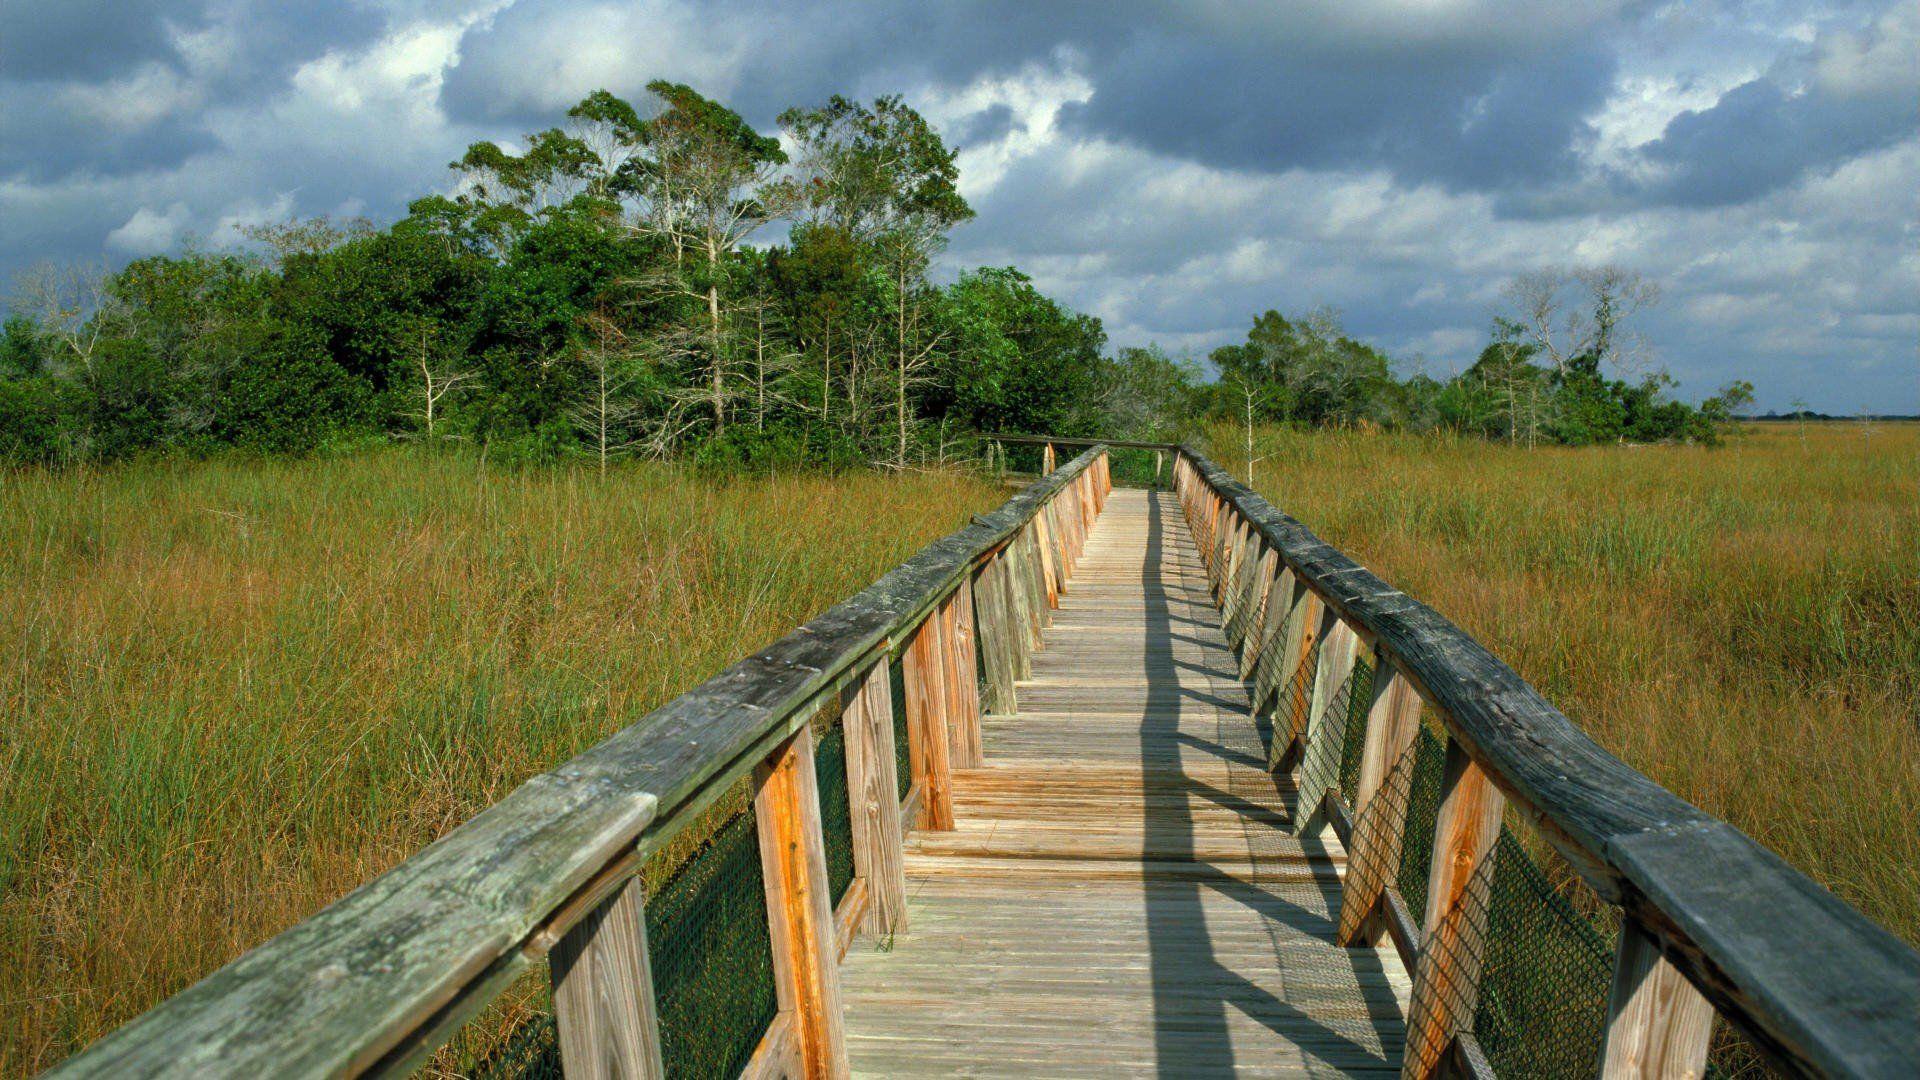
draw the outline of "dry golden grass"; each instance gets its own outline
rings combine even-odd
[[[1005,497],[985,484],[949,475],[811,477],[711,482],[665,467],[630,467],[603,479],[584,471],[495,472],[466,461],[395,452],[335,461],[143,465],[97,471],[0,473],[0,847],[0,1075],[43,1068],[405,857],[537,772],[563,760],[864,585],[921,546]]]
[[[1474,440],[1268,431],[1257,440],[1256,485],[1270,500],[1397,586],[1430,604],[1488,645],[1605,746],[1678,794],[1736,825],[1909,941],[1920,943],[1920,597],[1920,425],[1760,427],[1722,447],[1616,447],[1526,450]],[[1244,477],[1244,451],[1222,453],[1220,463]],[[1244,436],[1221,428],[1213,445],[1238,449]]]

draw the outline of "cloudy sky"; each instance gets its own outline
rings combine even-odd
[[[322,213],[392,220],[412,197],[450,185],[446,163],[477,138],[508,139],[558,121],[565,107],[595,87],[635,96],[655,76],[690,82],[768,128],[779,109],[842,94],[903,93],[960,147],[964,189],[980,216],[956,232],[945,267],[1016,263],[1059,298],[1103,318],[1116,345],[1152,341],[1197,353],[1242,336],[1253,312],[1337,306],[1352,331],[1435,374],[1458,370],[1482,345],[1507,278],[1536,267],[1613,261],[1657,279],[1666,296],[1644,328],[1688,398],[1750,376],[1766,409],[1801,400],[1830,411],[1920,411],[1920,3],[1351,0],[1326,4],[1255,2],[753,2],[366,0],[329,6],[254,0],[0,0],[0,276],[41,258],[121,261],[140,254],[236,243],[242,224]]]

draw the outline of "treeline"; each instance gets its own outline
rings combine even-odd
[[[1450,428],[1533,443],[1705,437],[1740,400],[1724,395],[1697,409],[1666,399],[1660,377],[1628,381],[1601,373],[1626,366],[1629,317],[1650,295],[1636,279],[1611,271],[1523,282],[1481,360],[1456,379],[1396,378],[1384,353],[1343,333],[1332,313],[1257,318],[1245,342],[1212,353],[1219,380],[1151,346],[1106,354],[1102,323],[1043,296],[1017,268],[978,268],[941,287],[927,275],[950,232],[974,214],[960,192],[953,149],[897,96],[786,111],[777,138],[682,84],[651,83],[644,109],[600,90],[570,109],[562,125],[527,135],[518,151],[478,142],[455,163],[455,194],[422,197],[391,227],[317,219],[251,229],[258,250],[148,257],[111,274],[48,266],[21,277],[0,336],[0,460],[59,463],[161,451],[301,451],[388,438],[470,445],[498,460],[675,456],[726,467],[874,463],[903,467],[972,453],[971,435],[994,430],[1172,440],[1206,416],[1315,425]],[[1589,289],[1585,307],[1562,309],[1572,284]]]
[[[973,430],[1097,432],[1124,386],[1098,320],[1061,307],[1014,268],[979,268],[940,288],[926,274],[949,231],[973,213],[959,192],[953,153],[919,114],[894,97],[792,110],[779,118],[788,146],[684,85],[654,82],[646,110],[599,91],[569,110],[566,125],[528,135],[519,152],[480,142],[456,162],[457,194],[419,198],[390,229],[309,220],[254,230],[264,255],[202,252],[142,259],[109,276],[47,266],[20,281],[0,343],[0,455],[23,461],[105,460],[148,449],[301,451],[368,437],[467,442],[501,459],[689,455],[714,463],[914,463],[942,458]],[[783,225],[777,244],[751,243]]]
[[[1753,402],[1752,384],[1738,380],[1695,406],[1669,397],[1672,379],[1646,362],[1647,349],[1633,327],[1634,316],[1658,299],[1657,288],[1637,275],[1612,267],[1522,275],[1507,287],[1508,312],[1496,317],[1490,342],[1466,370],[1444,381],[1421,373],[1397,379],[1387,354],[1344,333],[1335,313],[1324,309],[1293,320],[1271,310],[1255,319],[1245,343],[1216,348],[1210,357],[1221,378],[1210,391],[1209,410],[1244,423],[1291,422],[1312,426],[1377,427],[1421,431],[1440,429],[1533,445],[1671,441],[1713,442]]]

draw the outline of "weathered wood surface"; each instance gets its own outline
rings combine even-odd
[[[1695,1080],[1704,1076],[1715,1016],[1710,1005],[1660,953],[1658,943],[1631,925],[1624,927],[1619,940],[1600,1067],[1601,1080],[1652,1080],[1656,1078]]]
[[[885,662],[876,662],[843,712],[852,842],[857,884],[864,883],[865,905],[860,927],[868,933],[881,937],[901,931],[905,925],[905,884],[902,854],[901,804],[888,670]]]
[[[1668,792],[1600,747],[1502,661],[1444,617],[1390,586],[1190,448],[1183,448],[1175,464],[1176,484],[1204,518],[1216,493],[1247,518],[1315,594],[1389,653],[1498,785],[1602,896],[1622,905],[1627,919],[1649,930],[1679,969],[1754,1040],[1784,1061],[1807,1072],[1854,1076],[1905,1076],[1920,1053],[1920,954],[1748,837]]]
[[[658,1080],[665,1075],[651,979],[641,883],[630,879],[596,910],[571,929],[550,953],[549,962],[559,1047],[567,1077],[583,1080]]]
[[[795,1038],[794,1074],[812,1080],[846,1076],[847,1054],[837,943],[822,834],[812,733],[802,730],[756,768],[754,805],[778,1008],[789,1019]]]
[[[1494,859],[1505,801],[1487,773],[1457,742],[1448,742],[1429,871],[1427,901],[1409,1016],[1404,1075],[1409,1080],[1425,1080],[1440,1072],[1459,1032],[1470,1030],[1478,999]]]
[[[909,930],[883,952],[856,943],[842,970],[852,1066],[866,1075],[1191,1075],[1397,1072],[1408,976],[1393,951],[1343,950],[1331,944],[1342,851],[1337,841],[1292,838],[1293,792],[1263,769],[1261,742],[1185,522],[1169,496],[1116,490],[1095,526],[1014,713],[984,718],[987,767],[954,772],[955,831],[908,838]]]

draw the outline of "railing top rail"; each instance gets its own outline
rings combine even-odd
[[[326,1076],[403,1070],[426,1054],[545,950],[610,887],[637,871],[640,854],[663,841],[811,717],[810,705],[841,689],[866,661],[914,626],[986,556],[1014,534],[1104,452],[1098,444],[972,523],[929,545],[864,590],[560,766],[539,775],[417,854],[99,1040],[55,1070],[58,1074],[95,1076],[200,1075]]]
[[[1019,445],[1081,446],[1085,447],[1102,446],[1112,449],[1147,449],[1177,452],[1181,444],[1146,441],[999,433],[993,433],[980,436],[988,440]]]
[[[1600,893],[1651,934],[1704,994],[1773,1053],[1808,1070],[1829,1075],[1906,1076],[1920,1056],[1920,954],[1752,839],[1678,797],[1603,749],[1502,661],[1449,620],[1381,580],[1190,447],[1179,451],[1206,484],[1232,505],[1296,574],[1349,624],[1371,639],[1440,711],[1449,731],[1529,815],[1547,838]]]

